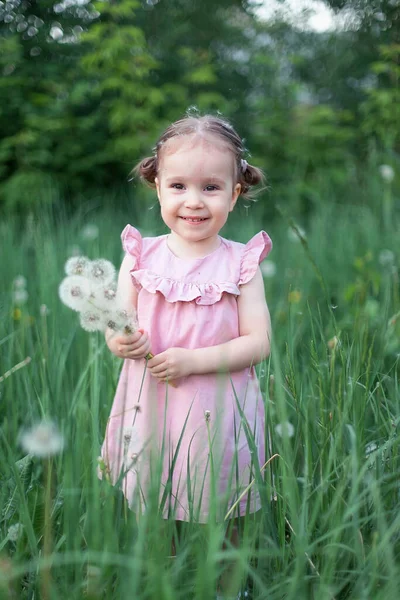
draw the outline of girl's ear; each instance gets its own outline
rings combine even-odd
[[[230,212],[232,211],[236,204],[238,198],[241,192],[241,184],[239,183],[237,183],[234,188],[233,190],[230,208]]]
[[[159,202],[161,202],[160,197],[160,185],[158,177],[156,177],[154,181],[155,182],[157,194]]]

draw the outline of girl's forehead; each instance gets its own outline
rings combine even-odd
[[[178,135],[171,138],[163,143],[161,151],[161,158],[165,158],[174,154],[197,149],[207,151],[213,150],[225,151],[230,150],[229,144],[218,136],[214,134],[199,132],[197,132],[192,134]]]

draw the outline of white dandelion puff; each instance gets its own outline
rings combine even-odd
[[[116,291],[115,284],[109,284],[105,285],[97,286],[92,289],[91,299],[92,303],[96,306],[96,308],[108,310],[113,309],[115,304],[116,298]]]
[[[88,224],[82,229],[81,233],[81,237],[86,240],[91,241],[96,239],[99,235],[99,228],[94,224]]]
[[[91,293],[90,282],[84,277],[78,275],[66,277],[61,283],[59,287],[59,296],[63,303],[73,310],[79,311],[85,308]]]
[[[114,265],[110,261],[103,259],[99,259],[89,262],[87,273],[87,277],[92,281],[98,284],[104,284],[111,283],[115,278],[116,271]]]
[[[8,529],[8,531],[7,536],[10,541],[14,542],[14,543],[18,541],[22,534],[23,526],[21,523],[17,523],[13,525],[11,525]]]
[[[117,308],[111,311],[107,316],[107,320],[106,324],[109,329],[116,332],[123,332],[128,334],[133,333],[138,329],[138,323],[136,313],[132,308],[132,310],[128,310]]]
[[[392,266],[395,260],[395,256],[394,254],[391,250],[387,249],[383,249],[379,254],[379,258],[378,256],[379,263],[383,266]]]
[[[25,288],[27,284],[27,282],[26,278],[22,275],[18,275],[13,281],[13,288],[17,290],[18,289]]]
[[[208,423],[209,422],[211,418],[211,414],[210,410],[205,410],[204,413],[206,423]]]
[[[53,422],[44,420],[24,431],[20,434],[19,441],[23,449],[30,454],[39,457],[48,457],[60,453],[64,447],[64,439],[57,426]]]
[[[294,432],[295,430],[293,425],[288,421],[286,422],[275,425],[275,432],[281,437],[286,437],[290,438],[294,436]]]
[[[275,276],[277,270],[276,266],[274,262],[270,260],[267,260],[260,264],[261,271],[263,276],[269,278]]]
[[[106,316],[103,311],[101,311],[93,307],[80,313],[80,323],[83,329],[90,332],[99,331],[105,330],[106,326]]]
[[[65,264],[65,270],[66,274],[71,276],[74,275],[85,275],[90,262],[88,258],[84,256],[74,256],[69,258]]]
[[[40,315],[43,317],[45,317],[49,315],[50,311],[46,304],[42,304],[40,307]]]
[[[18,288],[14,290],[12,295],[13,301],[14,304],[19,306],[25,304],[27,301],[29,296],[27,290],[23,288]]]
[[[379,166],[379,172],[383,180],[388,183],[391,183],[394,178],[395,174],[394,169],[389,165],[383,164]]]

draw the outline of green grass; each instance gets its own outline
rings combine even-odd
[[[277,265],[276,275],[265,279],[274,332],[272,359],[258,368],[267,410],[268,455],[279,454],[261,474],[256,468],[255,479],[264,503],[259,522],[246,521],[243,546],[222,551],[224,525],[211,523],[200,529],[190,522],[182,529],[176,559],[167,559],[165,548],[173,535],[174,524],[160,520],[155,502],[137,523],[118,491],[97,477],[97,461],[121,363],[110,354],[99,334],[90,335],[79,329],[76,316],[59,302],[57,291],[65,262],[75,244],[91,258],[106,257],[118,265],[122,256],[118,237],[127,220],[157,234],[163,229],[151,211],[141,218],[93,211],[67,219],[35,218],[0,223],[2,246],[0,308],[0,377],[29,356],[32,361],[0,381],[0,598],[47,598],[166,599],[213,599],[223,556],[235,562],[238,581],[246,581],[254,599],[396,599],[400,589],[400,468],[398,455],[400,323],[399,276],[399,228],[394,214],[390,229],[383,230],[377,216],[368,207],[344,206],[332,202],[321,207],[308,222],[304,239],[292,242],[288,236],[289,220],[283,213],[270,225],[252,217],[233,218],[225,234],[244,242],[263,226],[275,242],[270,259]],[[18,441],[19,431],[45,416],[52,418],[63,432],[66,448],[50,462],[36,457],[25,457]],[[19,307],[13,304],[13,281],[20,273],[26,277],[29,299]],[[99,236],[91,241],[80,237],[83,224],[94,221],[99,226]],[[15,543],[7,536],[11,525],[22,523],[22,534]],[[280,435],[275,427],[288,421],[293,425],[293,436]]]

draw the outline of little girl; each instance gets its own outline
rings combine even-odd
[[[102,455],[112,481],[121,486],[132,510],[139,513],[148,507],[157,476],[159,509],[165,518],[204,523],[210,518],[220,522],[254,477],[254,457],[248,442],[249,431],[257,449],[259,466],[265,462],[264,431],[264,405],[254,367],[270,353],[270,322],[259,264],[268,254],[272,244],[267,234],[261,231],[245,244],[224,239],[219,234],[240,195],[246,198],[252,186],[262,181],[262,172],[245,162],[242,140],[227,121],[210,116],[196,117],[189,116],[170,125],[158,141],[153,156],[143,159],[136,168],[142,179],[156,189],[162,218],[171,233],[155,237],[142,237],[137,229],[128,224],[122,233],[122,243],[125,253],[119,275],[118,294],[127,307],[136,307],[140,329],[130,336],[107,332],[107,344],[112,352],[125,360],[107,427]],[[260,509],[260,500],[254,485],[232,511],[232,518]],[[149,351],[155,356],[146,361]]]

